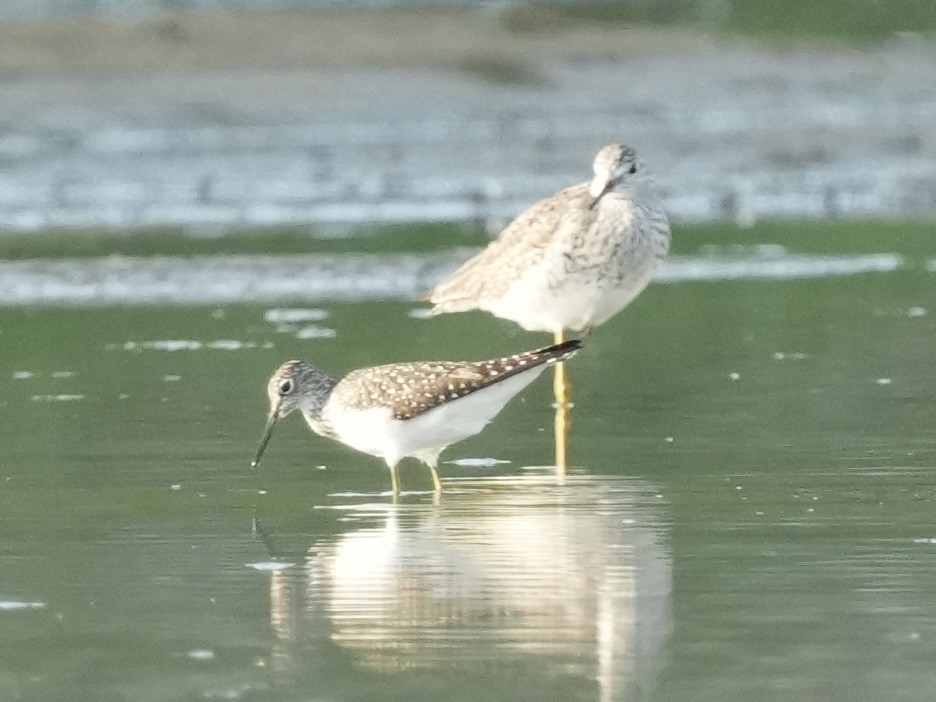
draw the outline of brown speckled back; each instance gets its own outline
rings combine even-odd
[[[567,359],[580,348],[581,342],[574,340],[565,343],[507,357],[477,362],[414,362],[377,366],[351,372],[339,382],[332,392],[329,403],[338,402],[343,408],[363,410],[384,406],[392,407],[394,419],[406,420],[420,415],[435,407],[460,398],[532,368]]]

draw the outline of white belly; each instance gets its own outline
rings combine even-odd
[[[591,284],[576,284],[574,280],[557,289],[549,287],[547,275],[538,269],[532,270],[509,288],[505,295],[486,304],[484,308],[496,316],[513,321],[528,331],[553,332],[563,329],[578,331],[601,325],[629,304],[650,282],[654,266],[648,265],[646,272],[642,271],[627,280],[619,287],[602,287]]]
[[[478,433],[499,413],[510,399],[539,376],[546,366],[539,366],[492,385],[459,399],[448,402],[411,419],[405,420],[394,419],[389,408],[382,407],[365,410],[345,412],[336,411],[327,405],[323,413],[341,442],[364,453],[384,458],[389,465],[394,465],[404,457],[415,457],[421,460],[434,459],[445,447]]]

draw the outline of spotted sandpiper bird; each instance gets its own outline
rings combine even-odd
[[[298,409],[314,432],[385,460],[390,470],[392,493],[399,494],[397,464],[405,457],[417,458],[430,468],[435,492],[442,492],[436,464],[440,453],[451,444],[478,433],[498,414],[508,401],[540,375],[547,365],[566,360],[581,347],[581,341],[571,340],[554,346],[482,362],[417,362],[383,365],[355,370],[339,380],[302,361],[294,360],[282,364],[266,384],[270,407],[267,423],[252,465],[257,466],[279,419]]]
[[[608,320],[632,301],[650,282],[653,272],[669,252],[670,228],[667,216],[658,202],[648,168],[631,147],[611,143],[598,152],[593,162],[594,179],[567,188],[531,206],[510,223],[492,243],[468,261],[427,295],[434,314],[480,309],[514,322],[529,331],[553,332],[556,344],[563,342],[566,330],[585,333]],[[556,467],[565,470],[566,456],[565,443],[568,424],[569,392],[563,363],[557,363],[554,383],[556,406]]]

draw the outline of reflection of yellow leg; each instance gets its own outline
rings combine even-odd
[[[570,388],[567,377],[564,362],[555,364],[554,383],[555,415],[554,426],[555,448],[555,461],[557,475],[561,477],[565,475],[567,467],[567,441],[570,419],[569,415],[570,399]],[[562,343],[564,339],[563,330],[555,332],[555,343]]]
[[[438,473],[437,466],[433,463],[429,463],[428,466],[431,473],[434,489],[435,493],[440,494],[442,491],[442,487]]]

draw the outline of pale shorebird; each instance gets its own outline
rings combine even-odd
[[[405,457],[417,458],[429,467],[435,492],[442,492],[437,467],[439,454],[451,444],[478,433],[498,414],[508,401],[540,375],[547,365],[566,360],[580,348],[582,342],[571,340],[561,344],[502,358],[477,362],[418,362],[383,365],[356,370],[339,380],[302,361],[288,361],[278,368],[267,384],[270,407],[267,423],[252,465],[257,466],[279,419],[298,409],[316,434],[336,440],[364,453],[383,458],[390,470],[392,493],[399,494],[398,463]]]
[[[567,188],[531,206],[510,223],[493,242],[463,265],[427,295],[433,314],[479,309],[515,322],[526,330],[552,332],[556,343],[561,343],[567,330],[586,333],[609,319],[631,302],[649,283],[654,271],[669,252],[670,224],[655,194],[651,177],[644,163],[631,147],[611,143],[598,152],[593,162],[594,179]],[[565,468],[565,438],[568,422],[569,391],[562,362],[558,364],[555,376],[557,466]]]

